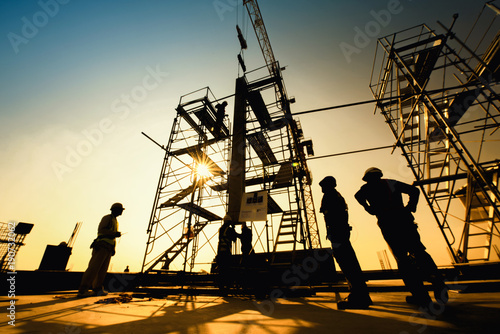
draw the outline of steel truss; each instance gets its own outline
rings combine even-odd
[[[267,75],[262,74],[262,69],[247,73],[245,78],[248,98],[247,115],[247,135],[248,147],[246,181],[246,192],[264,190],[268,191],[270,221],[277,227],[270,249],[274,252],[294,250],[300,244],[303,249],[321,248],[320,240],[312,195],[310,189],[312,177],[306,162],[306,154],[313,155],[312,141],[305,138],[299,121],[291,117],[290,106],[279,65],[274,63],[275,72],[271,72]],[[265,181],[255,185],[254,179],[261,179]],[[260,138],[256,143],[255,138]],[[272,101],[267,103],[263,101]]]
[[[230,145],[229,120],[225,114],[217,114],[216,106],[211,102],[216,100],[208,87],[181,97],[168,141],[147,232],[148,236],[142,271],[147,272],[154,270],[192,270],[199,261],[206,264],[213,260],[214,247],[212,242],[218,231],[217,223],[224,217],[227,201],[224,185],[227,184],[227,175]],[[200,168],[204,168],[206,172],[201,172]]]
[[[500,36],[493,23],[492,29],[482,33],[483,39],[471,37],[470,40],[479,40],[478,45],[468,46],[443,25],[444,33],[440,34],[423,24],[379,39],[376,52],[370,88],[377,102],[377,106],[396,139],[395,145],[401,149],[428,204],[446,241],[454,263],[473,261],[498,260],[498,246],[500,235],[498,228],[500,216],[499,207],[500,197],[498,178],[500,163],[498,159],[500,108],[499,94]]]
[[[241,214],[243,193],[267,193],[267,220],[263,222],[251,222],[254,252],[273,254],[269,258],[271,263],[291,263],[298,244],[306,250],[321,248],[319,232],[311,189],[312,178],[306,162],[305,153],[313,155],[312,140],[305,140],[299,123],[291,117],[290,105],[279,64],[275,60],[257,1],[244,1],[265,60],[268,74],[262,74],[262,68],[248,73],[236,80],[236,87],[232,134],[227,118],[220,127],[221,116],[211,102],[209,88],[202,98],[192,99],[192,94],[181,99],[168,143],[148,229],[149,234],[142,271],[146,272],[172,269],[173,261],[177,258],[181,259],[174,269],[186,271],[188,262],[190,271],[194,270],[197,263],[210,266],[215,258],[218,238],[217,233],[225,213],[229,213],[233,221],[245,221]],[[200,179],[195,170],[200,158],[211,161],[212,177]],[[276,254],[283,251],[291,256],[279,256],[277,261]],[[190,257],[187,252],[191,242],[192,249]],[[233,254],[238,253],[238,247],[234,247]],[[198,261],[202,253],[204,260]],[[165,242],[159,246],[160,239]]]
[[[15,272],[16,270],[16,259],[21,246],[25,245],[24,241],[26,237],[31,231],[34,225],[30,223],[18,222],[20,223],[13,222],[5,223],[0,221],[0,273]]]
[[[267,221],[250,221],[253,234],[253,248],[256,253],[294,252],[299,244],[303,249],[321,248],[319,236],[312,197],[310,192],[311,176],[306,164],[305,150],[312,154],[312,142],[304,139],[300,123],[282,108],[282,101],[276,101],[275,89],[281,89],[281,96],[286,96],[280,70],[277,76],[262,74],[262,70],[255,70],[239,80],[245,83],[244,102],[244,145],[235,142],[227,115],[220,121],[211,91],[207,88],[181,97],[167,146],[148,228],[148,237],[142,271],[147,273],[153,271],[158,272],[171,270],[182,271],[210,271],[216,254],[219,228],[228,209],[230,193],[230,173],[237,168],[233,146],[244,147],[244,193],[255,193],[263,191],[267,192]],[[201,177],[197,172],[198,164],[209,165],[210,176]],[[239,245],[236,245],[233,254],[239,254]],[[238,215],[232,219],[238,220]]]

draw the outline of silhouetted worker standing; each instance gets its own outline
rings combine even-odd
[[[226,101],[221,102],[223,103],[218,104],[215,106],[216,110],[216,119],[215,124],[214,133],[216,133],[216,137],[218,137],[222,134],[220,132],[225,114],[225,109],[228,104]]]
[[[121,232],[118,231],[118,222],[116,218],[121,215],[124,209],[122,203],[115,203],[110,207],[111,214],[106,215],[102,218],[98,228],[98,235],[91,245],[92,251],[92,255],[87,270],[84,272],[77,296],[80,297],[86,297],[96,295],[103,296],[108,294],[103,288],[103,284],[109,265],[112,256],[115,254],[116,238],[121,236]],[[88,290],[92,288],[92,292]]]
[[[235,242],[238,236],[234,228],[234,225],[232,221],[230,216],[226,214],[223,220],[223,224],[219,230],[219,237],[217,253],[216,260],[217,265],[219,274],[219,288],[224,289],[230,286],[233,280],[231,272],[232,260],[232,243]]]
[[[432,281],[435,299],[440,303],[446,303],[448,299],[447,289],[442,276],[438,272],[437,266],[431,256],[425,251],[426,247],[422,244],[412,212],[416,211],[419,195],[419,189],[414,186],[396,180],[382,179],[382,171],[375,167],[367,169],[362,179],[366,182],[354,196],[368,213],[377,217],[379,227],[397,262],[399,270],[406,286],[413,296],[406,296],[406,302],[427,308],[432,305],[432,301],[423,283],[424,278]],[[406,194],[410,197],[405,207],[403,201],[402,194]]]
[[[243,265],[247,265],[249,257],[252,251],[252,230],[245,224],[247,223],[243,223],[241,230],[241,233],[239,237],[241,242],[242,262]]]
[[[339,309],[367,309],[372,303],[363,274],[354,250],[349,240],[351,228],[348,222],[348,208],[344,199],[336,189],[337,184],[335,178],[331,176],[326,176],[319,184],[324,194],[321,203],[320,213],[323,212],[327,230],[327,238],[331,241],[333,254],[349,284],[350,290],[349,296],[344,300],[337,303]]]

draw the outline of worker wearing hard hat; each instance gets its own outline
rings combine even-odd
[[[395,180],[382,178],[383,174],[379,168],[371,167],[366,170],[362,180],[366,182],[354,196],[368,213],[377,217],[379,227],[397,262],[399,270],[406,286],[412,295],[406,297],[407,302],[428,309],[432,307],[432,301],[423,283],[424,277],[432,282],[436,301],[443,304],[447,302],[448,298],[447,289],[442,277],[438,272],[436,264],[422,243],[412,214],[416,211],[419,195],[419,189],[414,186]],[[406,205],[404,204],[402,194],[407,194],[409,199]]]
[[[103,288],[103,284],[109,265],[111,257],[115,254],[116,238],[121,236],[121,232],[118,231],[118,222],[116,218],[123,213],[125,207],[120,203],[115,203],[110,207],[111,214],[106,215],[102,218],[98,228],[98,235],[91,245],[92,251],[92,255],[87,269],[83,275],[77,297],[84,297],[98,295],[102,296],[108,294]]]
[[[348,208],[344,199],[336,189],[337,184],[336,179],[332,176],[326,176],[319,184],[324,194],[321,203],[320,212],[323,213],[327,230],[327,238],[331,241],[333,254],[349,284],[350,293],[346,299],[337,303],[338,309],[367,309],[372,303],[361,268],[354,250],[349,240],[351,228],[348,222]]]

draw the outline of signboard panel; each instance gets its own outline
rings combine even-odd
[[[238,221],[240,222],[251,221],[267,221],[267,206],[268,204],[267,191],[263,191],[253,192],[244,194],[242,200],[240,214]]]

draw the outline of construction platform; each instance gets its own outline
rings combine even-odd
[[[18,272],[1,276],[3,293],[0,299],[0,333],[63,333],[67,334],[102,333],[287,333],[496,333],[500,303],[500,278],[498,274],[499,262],[480,265],[465,264],[461,266],[440,269],[446,280],[449,290],[449,302],[445,305],[436,304],[427,311],[406,303],[405,298],[408,294],[396,270],[365,271],[369,290],[374,304],[365,310],[338,310],[336,302],[347,296],[349,288],[339,271],[335,281],[293,286],[271,286],[264,297],[249,293],[238,287],[230,290],[224,296],[214,284],[214,275],[204,274],[171,273],[161,274],[168,280],[161,280],[161,285],[140,286],[136,284],[142,273],[108,273],[104,287],[111,292],[106,296],[76,298],[76,288],[81,278],[82,272],[32,271]],[[426,284],[430,292],[433,286]]]
[[[368,310],[337,310],[336,301],[346,296],[346,292],[319,292],[306,296],[271,298],[260,300],[241,295],[218,296],[183,293],[154,298],[146,294],[124,293],[112,293],[100,297],[76,298],[76,291],[36,295],[23,295],[15,297],[15,323],[4,315],[0,328],[1,333],[65,333],[78,334],[83,333],[227,333],[337,333],[496,333],[500,306],[500,292],[477,292],[465,293],[451,289],[449,302],[444,306],[438,306],[430,312],[425,312],[405,302],[406,292],[393,291],[401,282],[389,281],[387,292],[370,292],[374,303]],[[4,314],[12,303],[8,297],[2,296],[0,300],[1,313]],[[380,288],[384,282],[376,282]]]

